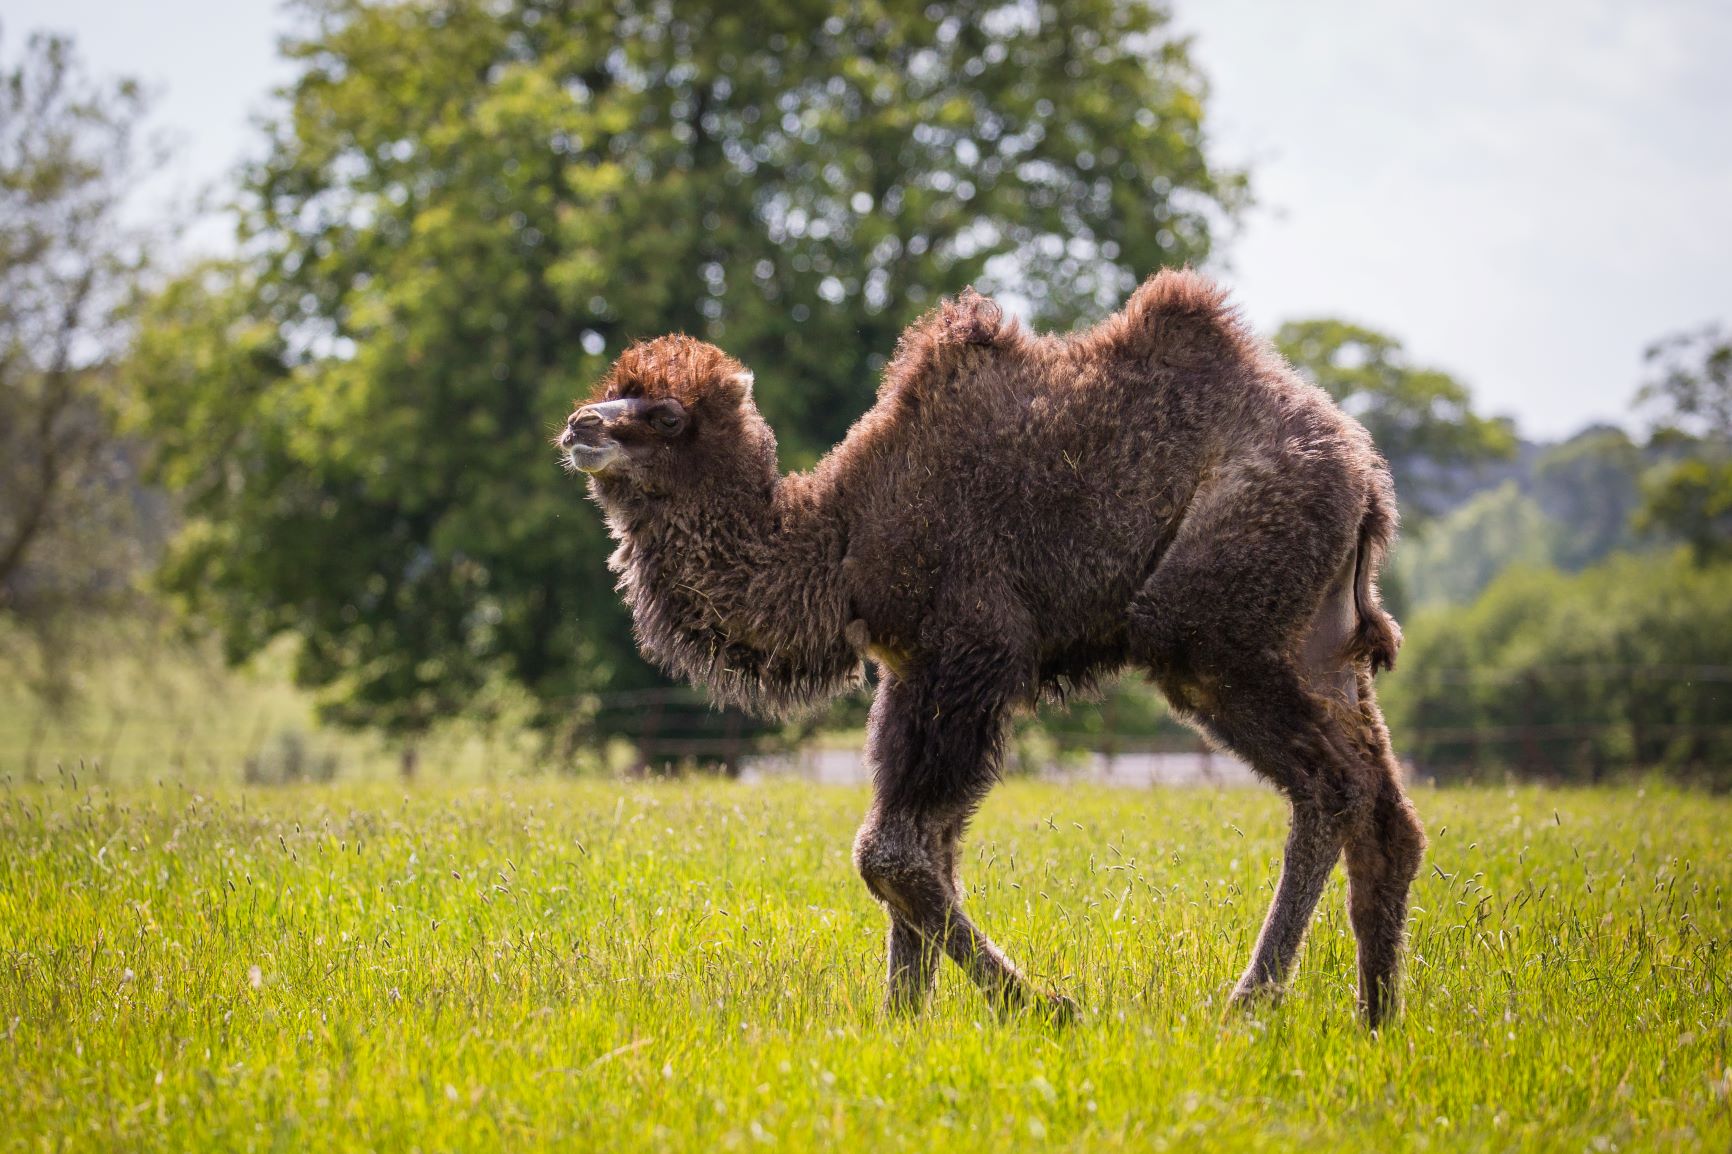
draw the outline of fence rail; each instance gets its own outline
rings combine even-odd
[[[1422,773],[1446,763],[1452,769],[1498,766],[1557,776],[1572,766],[1588,766],[1588,776],[1599,777],[1607,748],[1651,749],[1669,742],[1715,751],[1732,749],[1732,697],[1716,687],[1732,685],[1732,665],[1568,665],[1517,675],[1462,668],[1417,669],[1406,674],[1411,684],[1492,689],[1525,688],[1528,693],[1508,695],[1516,720],[1462,724],[1409,724],[1394,734],[1401,753],[1414,757]],[[337,740],[297,729],[273,709],[239,720],[201,701],[197,706],[67,718],[44,713],[0,715],[0,773],[46,774],[79,764],[120,772],[193,771],[256,774],[271,759],[302,759],[302,767],[325,773]],[[735,710],[715,708],[702,693],[683,688],[651,688],[571,699],[563,704],[580,722],[579,740],[620,739],[634,747],[641,771],[676,765],[719,766],[730,774],[775,765],[800,766],[813,732],[770,727]],[[1097,756],[1108,767],[1154,758],[1182,759],[1213,756],[1195,735],[1171,722],[1138,729],[1125,727],[1110,696],[1100,709],[1098,725],[1055,716],[1044,732],[1071,762]],[[1575,688],[1590,685],[1703,686],[1682,714],[1634,710],[1623,716],[1546,718],[1534,714],[1532,704],[1555,686],[1555,700],[1570,703]]]

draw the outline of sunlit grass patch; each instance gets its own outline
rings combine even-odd
[[[1086,1016],[1068,1029],[996,1018],[950,966],[928,1015],[913,1023],[880,1016],[883,919],[853,874],[848,851],[864,792],[797,785],[514,783],[486,789],[355,785],[198,794],[175,785],[118,792],[14,785],[0,797],[0,1089],[8,1118],[0,1142],[188,1149],[272,1146],[451,1149],[820,1147],[992,1149],[1041,1145],[1239,1149],[1324,1144],[1371,1149],[1725,1149],[1731,1138],[1725,907],[1732,801],[1672,792],[1443,791],[1419,795],[1434,845],[1416,895],[1406,1014],[1379,1038],[1366,1035],[1352,1017],[1352,950],[1339,879],[1325,901],[1287,1004],[1252,1019],[1224,1013],[1222,999],[1245,959],[1276,872],[1285,816],[1275,796],[1257,790],[1135,792],[1014,784],[993,795],[968,840],[969,907],[1025,969],[1082,1000]]]

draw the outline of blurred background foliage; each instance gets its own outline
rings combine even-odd
[[[135,308],[150,252],[150,236],[123,217],[123,202],[133,183],[148,172],[156,155],[137,130],[146,103],[137,86],[129,81],[97,82],[84,75],[69,42],[37,35],[25,43],[16,63],[0,68],[0,610],[42,620],[68,604],[96,598],[124,586],[161,534],[159,503],[139,485],[134,447],[117,443],[111,429],[129,389],[121,365],[127,354],[127,323]]]
[[[306,35],[286,47],[303,68],[270,132],[269,157],[245,174],[236,211],[241,256],[172,282],[144,317],[132,369],[160,479],[180,495],[187,523],[162,572],[166,586],[217,627],[237,658],[287,631],[300,637],[297,678],[320,690],[330,718],[414,732],[483,702],[491,686],[517,686],[545,705],[549,725],[583,717],[583,696],[659,684],[637,655],[604,559],[609,549],[600,520],[555,468],[548,435],[629,340],[678,329],[722,343],[756,369],[758,401],[781,437],[784,466],[809,466],[871,402],[878,372],[902,328],[945,293],[973,282],[1026,300],[1040,322],[1064,326],[1112,307],[1147,269],[1207,259],[1213,234],[1244,199],[1245,179],[1206,160],[1201,81],[1158,9],[1097,0],[1066,5],[1061,18],[995,4],[833,6],[828,4],[318,3]]]
[[[111,735],[155,712],[134,676],[99,671],[123,637],[210,680],[220,659],[299,686],[298,707],[258,707],[252,758],[268,746],[299,767],[337,764],[300,736],[336,725],[405,752],[438,741],[529,742],[537,759],[595,765],[611,738],[650,761],[725,735],[754,745],[862,723],[857,700],[791,733],[721,714],[657,753],[644,733],[670,688],[639,659],[608,571],[602,520],[558,469],[547,438],[629,340],[679,329],[720,343],[751,365],[786,468],[808,468],[868,405],[900,329],[944,295],[976,283],[1044,327],[1069,328],[1110,312],[1141,277],[1161,266],[1216,265],[1251,192],[1250,176],[1211,157],[1206,81],[1160,3],[716,4],[314,0],[284,49],[297,71],[261,132],[261,159],[235,177],[228,255],[191,266],[155,259],[172,246],[124,221],[119,201],[153,154],[137,140],[144,104],[133,84],[90,80],[66,40],[37,36],[14,48],[0,83],[0,652],[20,674],[0,697],[0,748],[43,751],[45,716]],[[1397,476],[1407,534],[1384,581],[1410,637],[1387,693],[1398,742],[1422,771],[1446,776],[1511,770],[1574,778],[1659,767],[1731,784],[1732,344],[1713,326],[1657,340],[1626,427],[1594,426],[1559,444],[1533,444],[1510,421],[1477,411],[1465,383],[1407,358],[1399,338],[1335,317],[1285,323],[1270,337],[1289,360],[1370,428]],[[1186,741],[1147,686],[1127,680],[1100,702],[1042,716],[1022,733],[1040,749]]]
[[[1732,636],[1732,566],[1698,567],[1683,551],[1643,555],[1617,553],[1577,574],[1529,561],[1500,573],[1470,604],[1439,604],[1410,617],[1400,671],[1391,677],[1383,697],[1393,732],[1402,736],[1402,753],[1438,775],[1504,767],[1561,780],[1601,782],[1634,766],[1661,768],[1724,786],[1732,759],[1732,672],[1727,639]]]

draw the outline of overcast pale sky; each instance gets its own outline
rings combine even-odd
[[[1528,436],[1559,437],[1594,419],[1620,419],[1641,376],[1642,347],[1659,335],[1712,320],[1732,323],[1732,4],[1717,0],[1458,0],[1450,5],[1340,0],[1176,0],[1176,14],[1214,88],[1210,112],[1218,159],[1250,167],[1260,205],[1225,250],[1221,271],[1250,317],[1264,330],[1298,316],[1341,315],[1387,331],[1404,341],[1417,361],[1450,370],[1468,383],[1485,411],[1514,415]],[[251,121],[291,71],[275,58],[275,41],[289,18],[276,0],[4,0],[0,21],[8,58],[28,29],[71,31],[94,72],[135,74],[158,92],[157,122],[180,143],[171,185],[184,195],[221,178],[260,138]]]

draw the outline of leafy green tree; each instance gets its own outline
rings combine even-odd
[[[1552,529],[1538,504],[1511,481],[1482,493],[1430,524],[1424,533],[1404,542],[1395,556],[1395,575],[1411,607],[1442,603],[1459,604],[1470,602],[1503,570],[1514,565],[1544,566],[1551,557]]]
[[[1659,430],[1691,437],[1725,446],[1732,443],[1732,335],[1726,334],[1715,324],[1695,331],[1673,334],[1650,345],[1643,357],[1657,372],[1638,392],[1637,404],[1656,408]]]
[[[1498,576],[1471,605],[1421,612],[1407,622],[1402,666],[1386,680],[1381,691],[1397,746],[1425,771],[1450,778],[1515,770],[1557,779],[1596,780],[1630,770],[1664,769],[1724,787],[1732,784],[1732,680],[1732,566],[1692,566],[1681,550],[1671,554],[1616,554],[1576,575],[1547,568],[1515,567]]]
[[[1643,502],[1637,517],[1638,528],[1663,532],[1687,543],[1699,564],[1732,559],[1732,461],[1723,458],[1693,456],[1655,470],[1643,485]]]
[[[1688,543],[1699,562],[1732,558],[1732,338],[1713,325],[1698,331],[1670,336],[1649,347],[1645,356],[1657,371],[1638,393],[1637,404],[1657,411],[1653,446],[1672,460],[1646,479],[1638,522],[1642,528],[1668,533]]]
[[[962,1],[860,5],[440,0],[414,4],[319,0],[288,52],[302,69],[239,198],[240,261],[189,275],[160,298],[136,364],[164,476],[185,490],[190,522],[166,579],[219,623],[237,656],[286,631],[302,638],[299,674],[344,718],[414,730],[470,703],[491,684],[522,685],[556,712],[572,695],[651,685],[602,562],[609,546],[578,485],[559,476],[546,442],[572,401],[629,340],[677,328],[720,342],[756,369],[759,404],[783,437],[784,465],[809,464],[867,405],[900,329],[943,294],[973,282],[1031,301],[1037,323],[1064,325],[1104,309],[1155,267],[1204,260],[1213,223],[1244,203],[1245,179],[1207,159],[1202,80],[1159,3],[1089,0],[1057,6]]]
[[[1507,419],[1485,417],[1474,412],[1467,388],[1444,371],[1410,365],[1398,339],[1336,318],[1291,321],[1281,327],[1274,340],[1279,350],[1303,373],[1364,424],[1391,465],[1404,516],[1415,528],[1452,505],[1474,467],[1514,457],[1518,443]]]
[[[1550,524],[1551,560],[1563,569],[1576,571],[1636,542],[1632,520],[1641,498],[1641,480],[1647,465],[1640,448],[1622,428],[1596,425],[1547,450],[1536,462],[1534,472],[1534,496]]]
[[[137,137],[145,101],[132,81],[98,82],[84,74],[69,39],[35,34],[12,67],[0,69],[0,608],[49,610],[71,598],[86,600],[127,583],[138,560],[132,515],[136,491],[130,459],[114,435],[112,419],[122,398],[110,363],[124,345],[128,309],[147,251],[146,238],[122,219],[123,200],[152,159]]]

